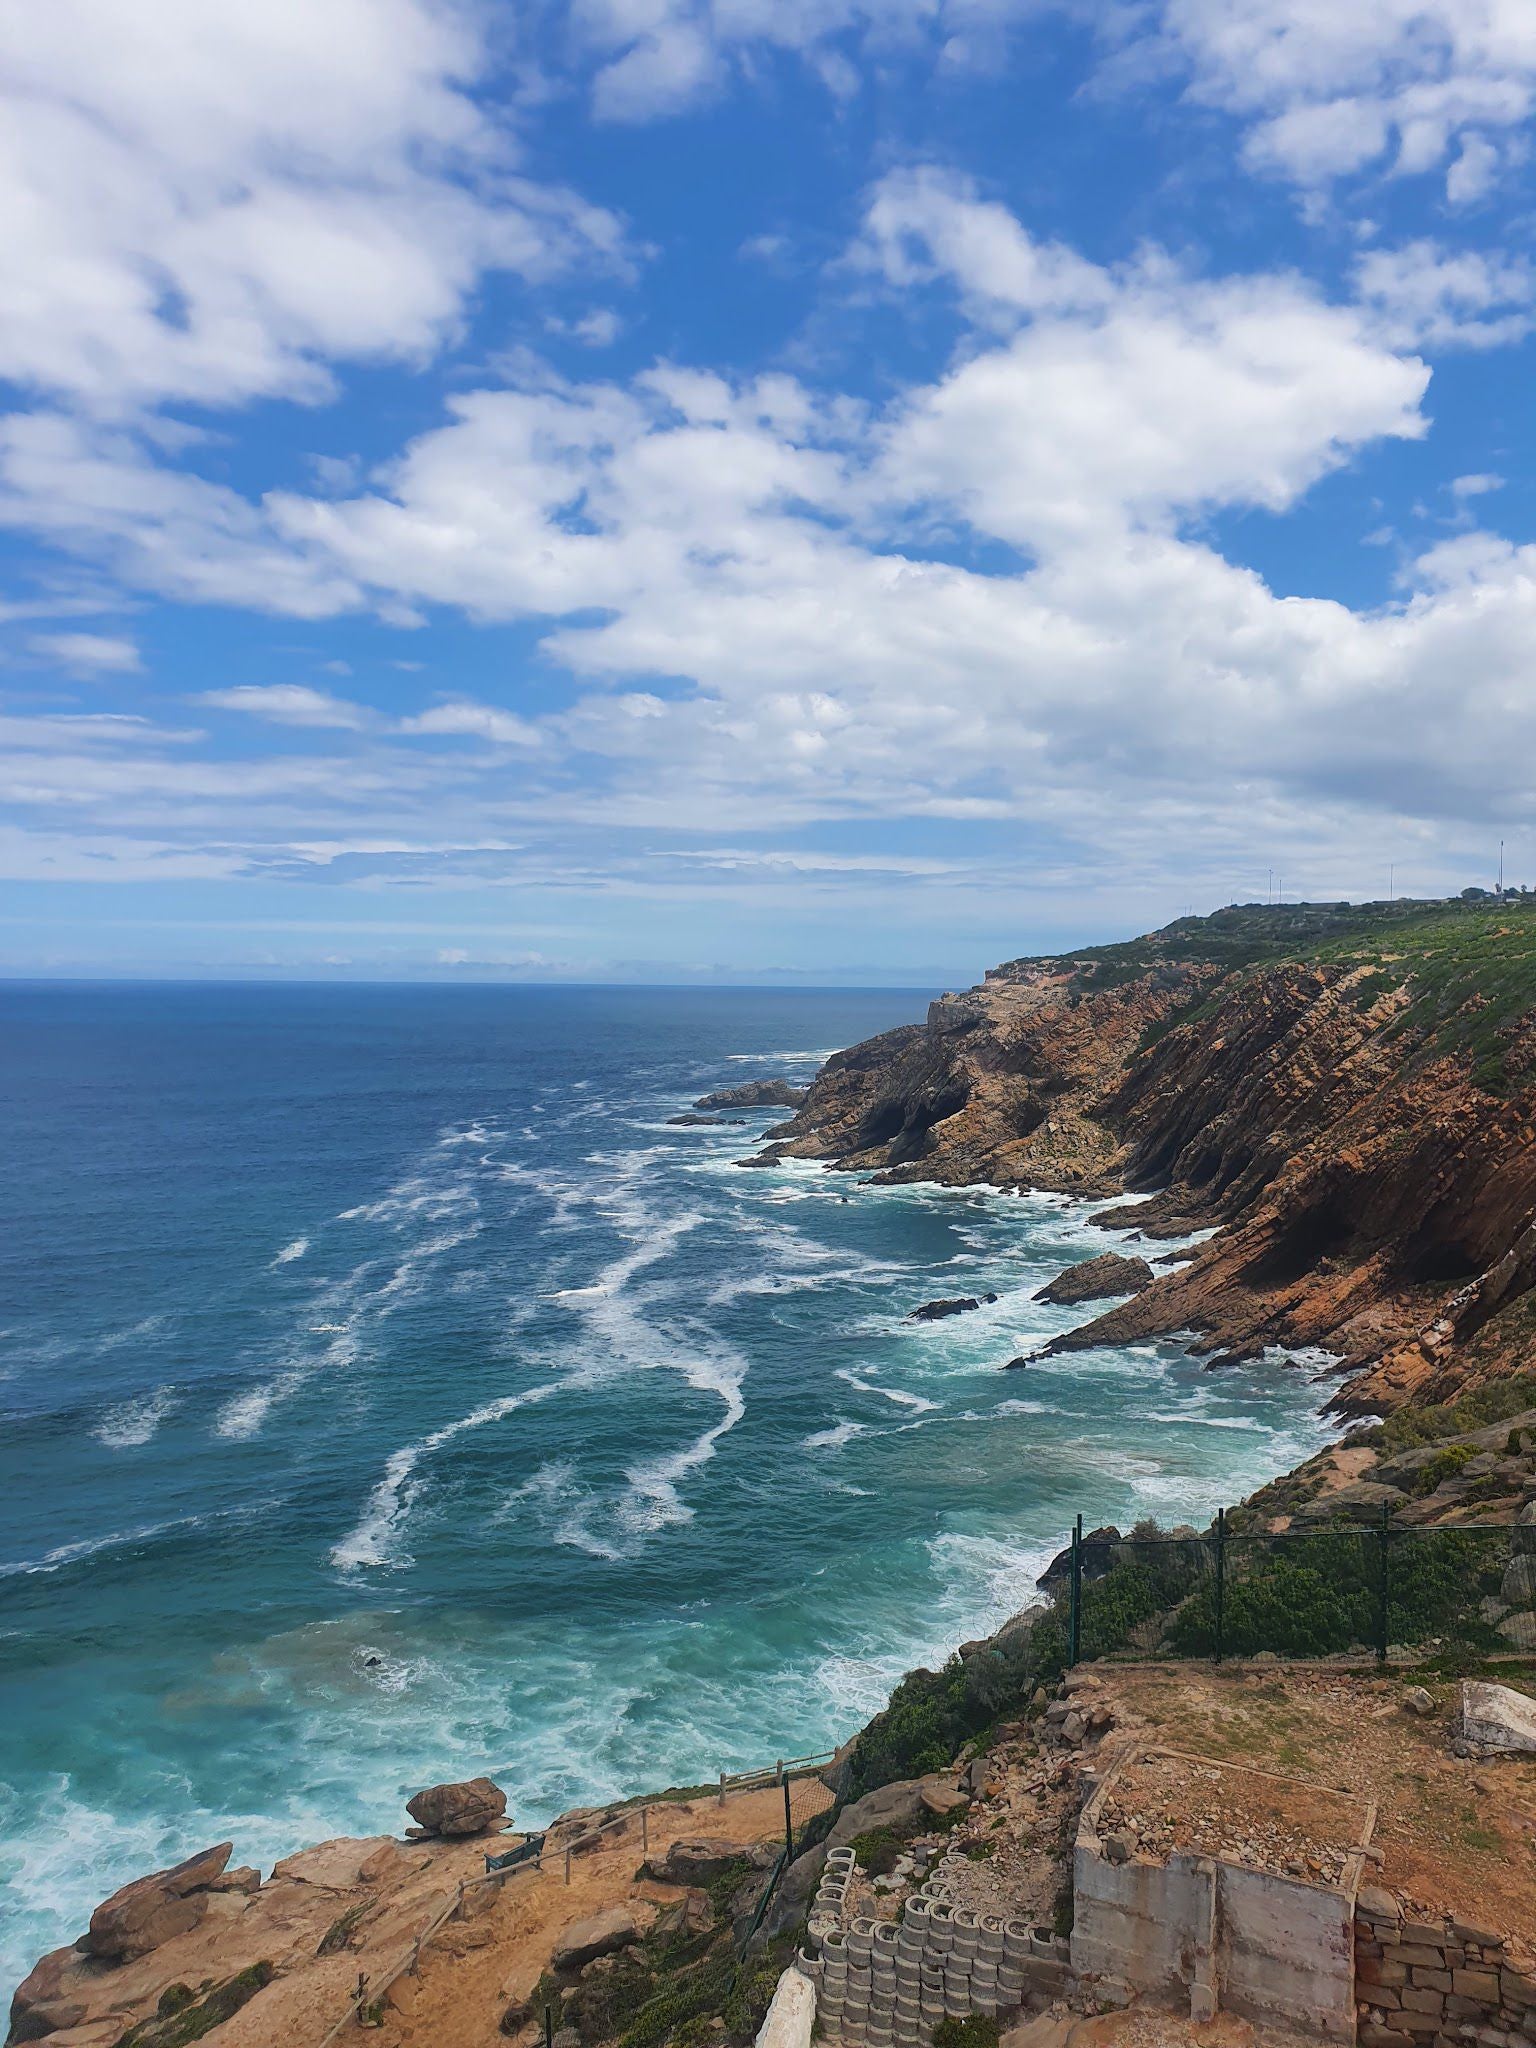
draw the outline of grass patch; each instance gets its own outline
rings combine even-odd
[[[228,2020],[272,1980],[275,1973],[272,1963],[261,1960],[196,1997],[183,1984],[169,1987],[155,2016],[136,2025],[121,2037],[117,2048],[185,2048]],[[167,1997],[173,2002],[166,2011]]]
[[[997,2048],[1000,2040],[1000,2024],[995,2017],[978,2014],[961,2017],[948,2017],[938,2023],[933,2032],[933,2048]]]

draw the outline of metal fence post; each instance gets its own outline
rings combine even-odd
[[[794,1857],[794,1834],[791,1804],[791,1783],[787,1774],[783,1780],[786,1856],[786,1869]]]
[[[1214,1661],[1219,1665],[1223,1659],[1224,1641],[1225,1550],[1226,1540],[1225,1508],[1218,1510],[1216,1526],[1215,1626]]]
[[[719,1787],[718,1802],[720,1807],[724,1808],[726,1801],[726,1788],[727,1774],[722,1770],[719,1775]]]
[[[1083,1518],[1080,1512],[1076,1517],[1073,1531],[1071,1561],[1070,1665],[1075,1666],[1080,1660],[1081,1636],[1082,1553]]]
[[[1389,1570],[1390,1507],[1383,1502],[1379,1535],[1377,1639],[1376,1649],[1377,1661],[1384,1665],[1388,1655],[1390,1584]]]
[[[544,2032],[545,2048],[552,2048],[554,2032],[552,2006],[546,2003],[544,2007]]]
[[[641,1811],[642,1845],[643,1852],[648,1854],[648,1806],[642,1806]]]

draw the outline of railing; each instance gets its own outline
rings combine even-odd
[[[541,1850],[530,1858],[498,1868],[489,1856],[485,1875],[459,1881],[453,1893],[440,1902],[396,1962],[381,1975],[369,1977],[362,1972],[342,2014],[318,2046],[328,2048],[351,2026],[361,2023],[403,1975],[419,1975],[423,1950],[446,1923],[462,1914],[466,1895],[485,1886],[499,1887],[524,1874],[542,1875],[545,1858],[552,1854],[562,1860],[564,1884],[572,1884],[572,1858],[599,1848],[604,1837],[622,1837],[638,1819],[642,1853],[648,1856],[651,1814],[658,1807],[664,1812],[681,1802],[655,1799],[638,1802],[598,1824],[581,1819],[554,1823],[545,1831]],[[785,1845],[768,1876],[748,1930],[734,1950],[733,1969],[759,1929],[803,1831],[828,1802],[819,1802],[812,1812],[793,1790],[796,1783],[815,1776],[832,1760],[836,1752],[822,1752],[740,1772],[719,1774],[717,1796],[722,1807],[731,1796],[783,1786]]]

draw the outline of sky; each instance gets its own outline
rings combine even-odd
[[[1134,932],[1232,900],[1442,893],[1536,874],[1536,7],[1519,0],[474,0],[54,0],[0,17],[0,974],[964,984],[995,959]]]

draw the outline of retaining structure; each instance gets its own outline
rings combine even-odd
[[[853,2048],[923,2048],[942,2019],[973,2014],[997,2015],[1019,2008],[1033,1991],[1055,1996],[1067,1987],[1068,1944],[1020,1920],[982,1914],[954,1903],[951,1878],[962,1857],[948,1852],[921,1889],[906,1900],[900,1921],[889,1922],[852,1914],[849,1901],[857,1861],[851,1847],[830,1850],[808,1922],[807,1945],[796,1966],[815,1983],[822,2035]]]
[[[1503,1937],[1495,1930],[1453,1918],[1418,1919],[1407,1917],[1393,1894],[1376,1887],[1364,1887],[1357,1896],[1354,1921],[1356,1990],[1361,2048],[1465,2048],[1469,2039],[1484,2048],[1521,2048],[1536,2041],[1536,1966],[1519,1967]]]

